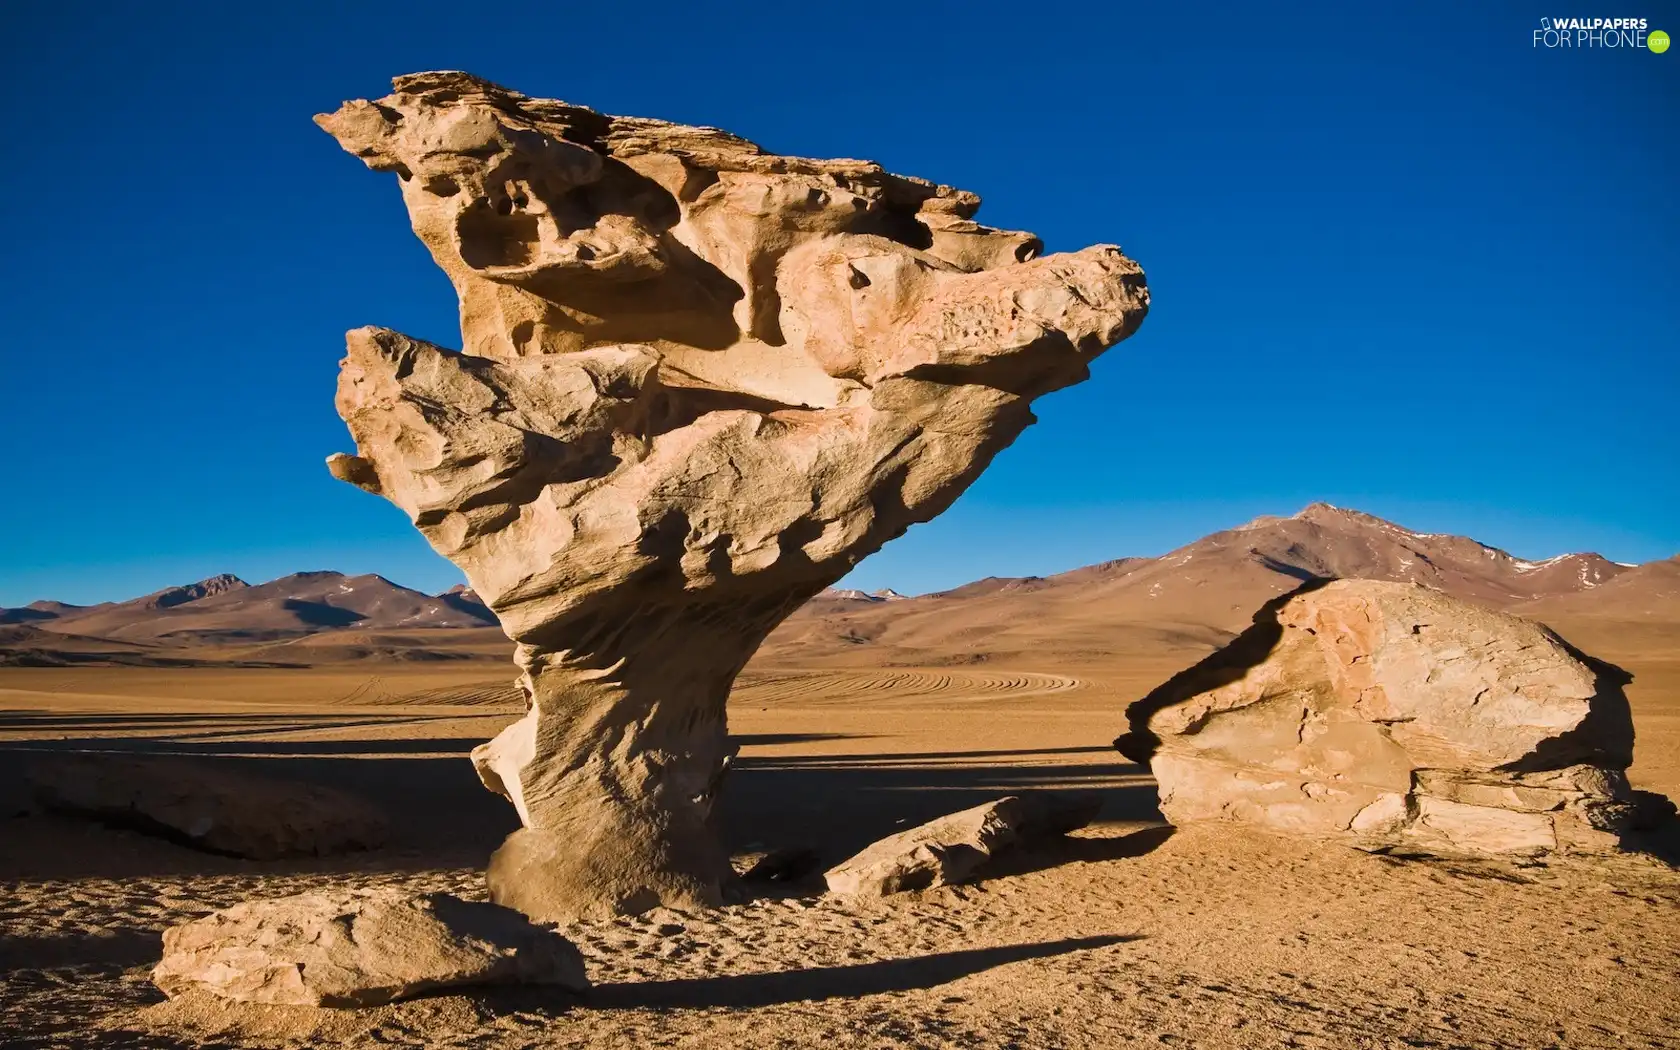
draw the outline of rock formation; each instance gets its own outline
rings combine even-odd
[[[347,791],[244,772],[208,761],[155,756],[81,755],[65,754],[34,763],[26,773],[38,801],[48,811],[94,819],[105,824],[154,835],[208,852],[259,860],[344,853],[382,846],[389,835],[385,815],[371,802]]]
[[[946,816],[878,841],[824,874],[829,891],[842,896],[873,897],[963,882],[1004,851],[1026,843],[1066,834],[1090,824],[1101,808],[1102,797],[1089,793],[1037,792],[1010,796]]]
[[[401,76],[381,101],[352,101],[317,122],[372,168],[396,174],[416,233],[458,290],[464,348],[458,353],[375,327],[350,332],[336,400],[358,452],[329,459],[333,474],[401,506],[436,549],[460,566],[515,641],[529,714],[473,755],[485,784],[510,798],[524,825],[492,859],[492,895],[546,920],[717,901],[730,868],[706,823],[730,754],[723,707],[736,674],[775,624],[885,542],[942,511],[1031,420],[1031,399],[1086,378],[1089,360],[1139,326],[1149,301],[1141,270],[1112,246],[1037,259],[1038,239],[977,224],[975,194],[889,173],[869,162],[782,157],[720,130],[618,116],[512,92],[459,72]]]
[[[162,957],[151,978],[170,997],[196,990],[239,1001],[264,1004],[340,1007],[374,1006],[444,988],[501,984],[556,985],[578,993],[589,988],[580,952],[568,940],[499,905],[466,901],[441,893],[410,896],[392,888],[323,894],[308,894],[244,903],[165,930]]]
[[[1531,852],[1612,847],[1635,814],[1624,772],[1632,758],[1633,726],[1622,686],[1631,679],[1621,670],[1582,655],[1539,624],[1473,605],[1419,585],[1357,580],[1308,585],[1268,604],[1230,645],[1167,683],[1128,709],[1132,730],[1115,742],[1122,754],[1150,765],[1159,784],[1162,811],[1173,824],[1232,819],[1304,834],[1345,837],[1367,847],[1405,847],[1448,853]]]

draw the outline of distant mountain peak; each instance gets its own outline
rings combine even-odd
[[[165,589],[149,596],[145,602],[146,607],[161,609],[171,608],[216,595],[246,588],[250,586],[246,581],[230,573],[222,573],[196,582]]]
[[[1303,580],[1306,576],[1384,579],[1417,582],[1499,604],[1591,589],[1630,569],[1590,552],[1569,553],[1531,562],[1473,538],[1457,534],[1418,532],[1368,513],[1316,501],[1289,517],[1262,516],[1225,533],[1217,533],[1172,552],[1165,558],[1175,565],[1207,554],[1221,547],[1240,543],[1250,557],[1273,572]]]
[[[1395,523],[1369,513],[1320,501],[1312,503],[1293,515],[1292,519],[1318,524],[1351,525],[1380,528],[1395,533],[1416,537],[1423,536]]]
[[[453,608],[479,615],[494,617],[484,599],[471,587],[463,583],[454,586],[437,595],[436,598]]]
[[[1443,541],[1462,544],[1467,543],[1479,548],[1489,557],[1508,560],[1522,571],[1548,566],[1570,559],[1601,559],[1599,555],[1587,551],[1558,555],[1540,562],[1530,562],[1517,557],[1502,549],[1467,536],[1444,533],[1421,533],[1372,514],[1319,501],[1312,503],[1287,519],[1261,517],[1241,528],[1248,529],[1287,520],[1306,522],[1310,524],[1375,528],[1391,535],[1417,541]]]
[[[864,591],[854,588],[827,588],[822,592],[822,596],[835,599],[854,601],[873,602],[882,600]]]
[[[1390,533],[1414,537],[1422,536],[1385,519],[1363,512],[1320,501],[1311,503],[1290,516],[1262,515],[1227,531],[1246,532],[1272,528],[1291,522],[1301,522],[1313,525],[1337,528],[1378,528]]]
[[[1316,517],[1335,516],[1341,516],[1356,512],[1351,512],[1324,501],[1316,501],[1309,504],[1292,517],[1303,520],[1311,520]]]
[[[910,600],[906,596],[887,587],[873,592],[867,592],[857,588],[831,588],[823,590],[819,597],[837,600],[877,603]]]

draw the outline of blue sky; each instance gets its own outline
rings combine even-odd
[[[984,221],[1039,232],[1053,251],[1117,242],[1147,268],[1156,303],[1141,333],[1100,361],[1090,382],[1040,401],[1040,419],[948,514],[899,540],[854,572],[853,584],[918,592],[990,574],[1046,573],[1124,554],[1152,554],[1262,513],[1290,513],[1316,498],[1368,510],[1423,530],[1465,532],[1532,558],[1581,548],[1636,562],[1680,551],[1680,384],[1675,307],[1680,301],[1680,52],[1533,48],[1541,16],[1598,14],[1537,4],[1134,5],[1125,3],[838,6],[639,4],[134,5],[21,2],[0,13],[11,118],[0,163],[1,258],[0,603],[120,598],[228,570],[254,580],[308,568],[372,571],[434,591],[460,579],[389,504],[330,479],[321,458],[351,446],[331,403],[344,330],[371,322],[458,346],[454,295],[409,230],[394,182],[345,155],[309,118],[349,97],[379,97],[398,72],[461,67],[522,90],[610,111],[724,126],[783,153],[859,157],[982,193]],[[1646,3],[1631,14],[1680,32],[1674,6]]]

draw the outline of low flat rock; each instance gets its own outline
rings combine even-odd
[[[368,800],[345,791],[239,771],[214,762],[171,757],[64,753],[34,763],[27,774],[38,802],[48,811],[82,817],[157,836],[207,852],[258,860],[335,854],[379,847],[389,835],[386,817]]]
[[[1368,848],[1402,847],[1444,853],[1495,854],[1614,848],[1635,819],[1636,801],[1623,772],[1632,759],[1633,729],[1621,670],[1582,654],[1540,624],[1471,604],[1424,586],[1364,580],[1341,580],[1306,586],[1263,607],[1251,627],[1222,650],[1174,678],[1128,709],[1132,730],[1115,742],[1122,754],[1150,765],[1159,785],[1162,812],[1176,825],[1219,819],[1252,823],[1295,834],[1339,837]]]
[[[829,891],[844,896],[886,896],[894,893],[962,882],[975,874],[987,861],[1019,843],[1065,834],[1088,824],[1101,808],[1101,797],[1083,793],[1040,792],[1006,797],[955,813],[878,841],[824,874]]]
[[[151,973],[154,983],[171,998],[193,990],[248,1003],[334,1007],[374,1006],[445,988],[514,984],[553,985],[578,993],[588,988],[582,957],[569,940],[500,905],[467,901],[442,893],[411,895],[392,888],[327,894],[309,894],[243,903],[164,931],[162,960]]]

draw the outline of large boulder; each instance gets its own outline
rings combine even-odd
[[[93,819],[111,825],[154,835],[207,852],[260,860],[297,856],[318,856],[375,848],[385,843],[389,832],[385,816],[368,799],[340,790],[242,771],[208,760],[171,757],[66,753],[39,760],[27,772],[37,800],[48,811]]]
[[[162,959],[152,972],[153,982],[170,997],[199,990],[224,998],[251,1003],[338,1007],[373,1006],[445,988],[514,984],[552,985],[580,993],[589,987],[578,949],[556,932],[534,925],[516,911],[489,903],[469,902],[442,893],[411,895],[392,889],[309,894],[243,903],[164,931]]]
[[[1418,585],[1359,580],[1314,583],[1268,604],[1234,642],[1130,706],[1131,731],[1115,742],[1126,756],[1148,764],[1159,782],[1161,810],[1173,824],[1232,819],[1301,834],[1344,837],[1370,847],[1400,846],[1455,853],[1529,852],[1613,847],[1634,818],[1634,798],[1623,773],[1632,758],[1633,728],[1625,695],[1626,672],[1581,654],[1540,624],[1483,608]]]
[[[401,506],[437,551],[457,563],[512,637],[529,713],[473,755],[483,783],[511,800],[524,826],[491,864],[491,894],[543,919],[567,920],[651,907],[716,905],[732,871],[707,819],[730,759],[724,705],[738,671],[777,623],[889,540],[942,512],[1031,421],[1033,399],[1086,378],[1090,361],[1141,324],[1149,299],[1141,269],[1110,245],[1041,258],[1037,237],[977,224],[978,196],[858,161],[781,157],[719,129],[616,116],[520,94],[457,71],[399,76],[389,97],[354,101],[316,120],[350,153],[397,178],[413,227],[460,297],[461,353],[375,327],[350,332],[336,402],[357,449],[328,459],[334,475]]]
[[[1010,796],[948,815],[878,841],[824,874],[829,892],[842,896],[873,897],[964,882],[1003,851],[1019,844],[1063,835],[1089,824],[1101,807],[1101,797],[1086,793],[1039,792],[1020,796]]]

